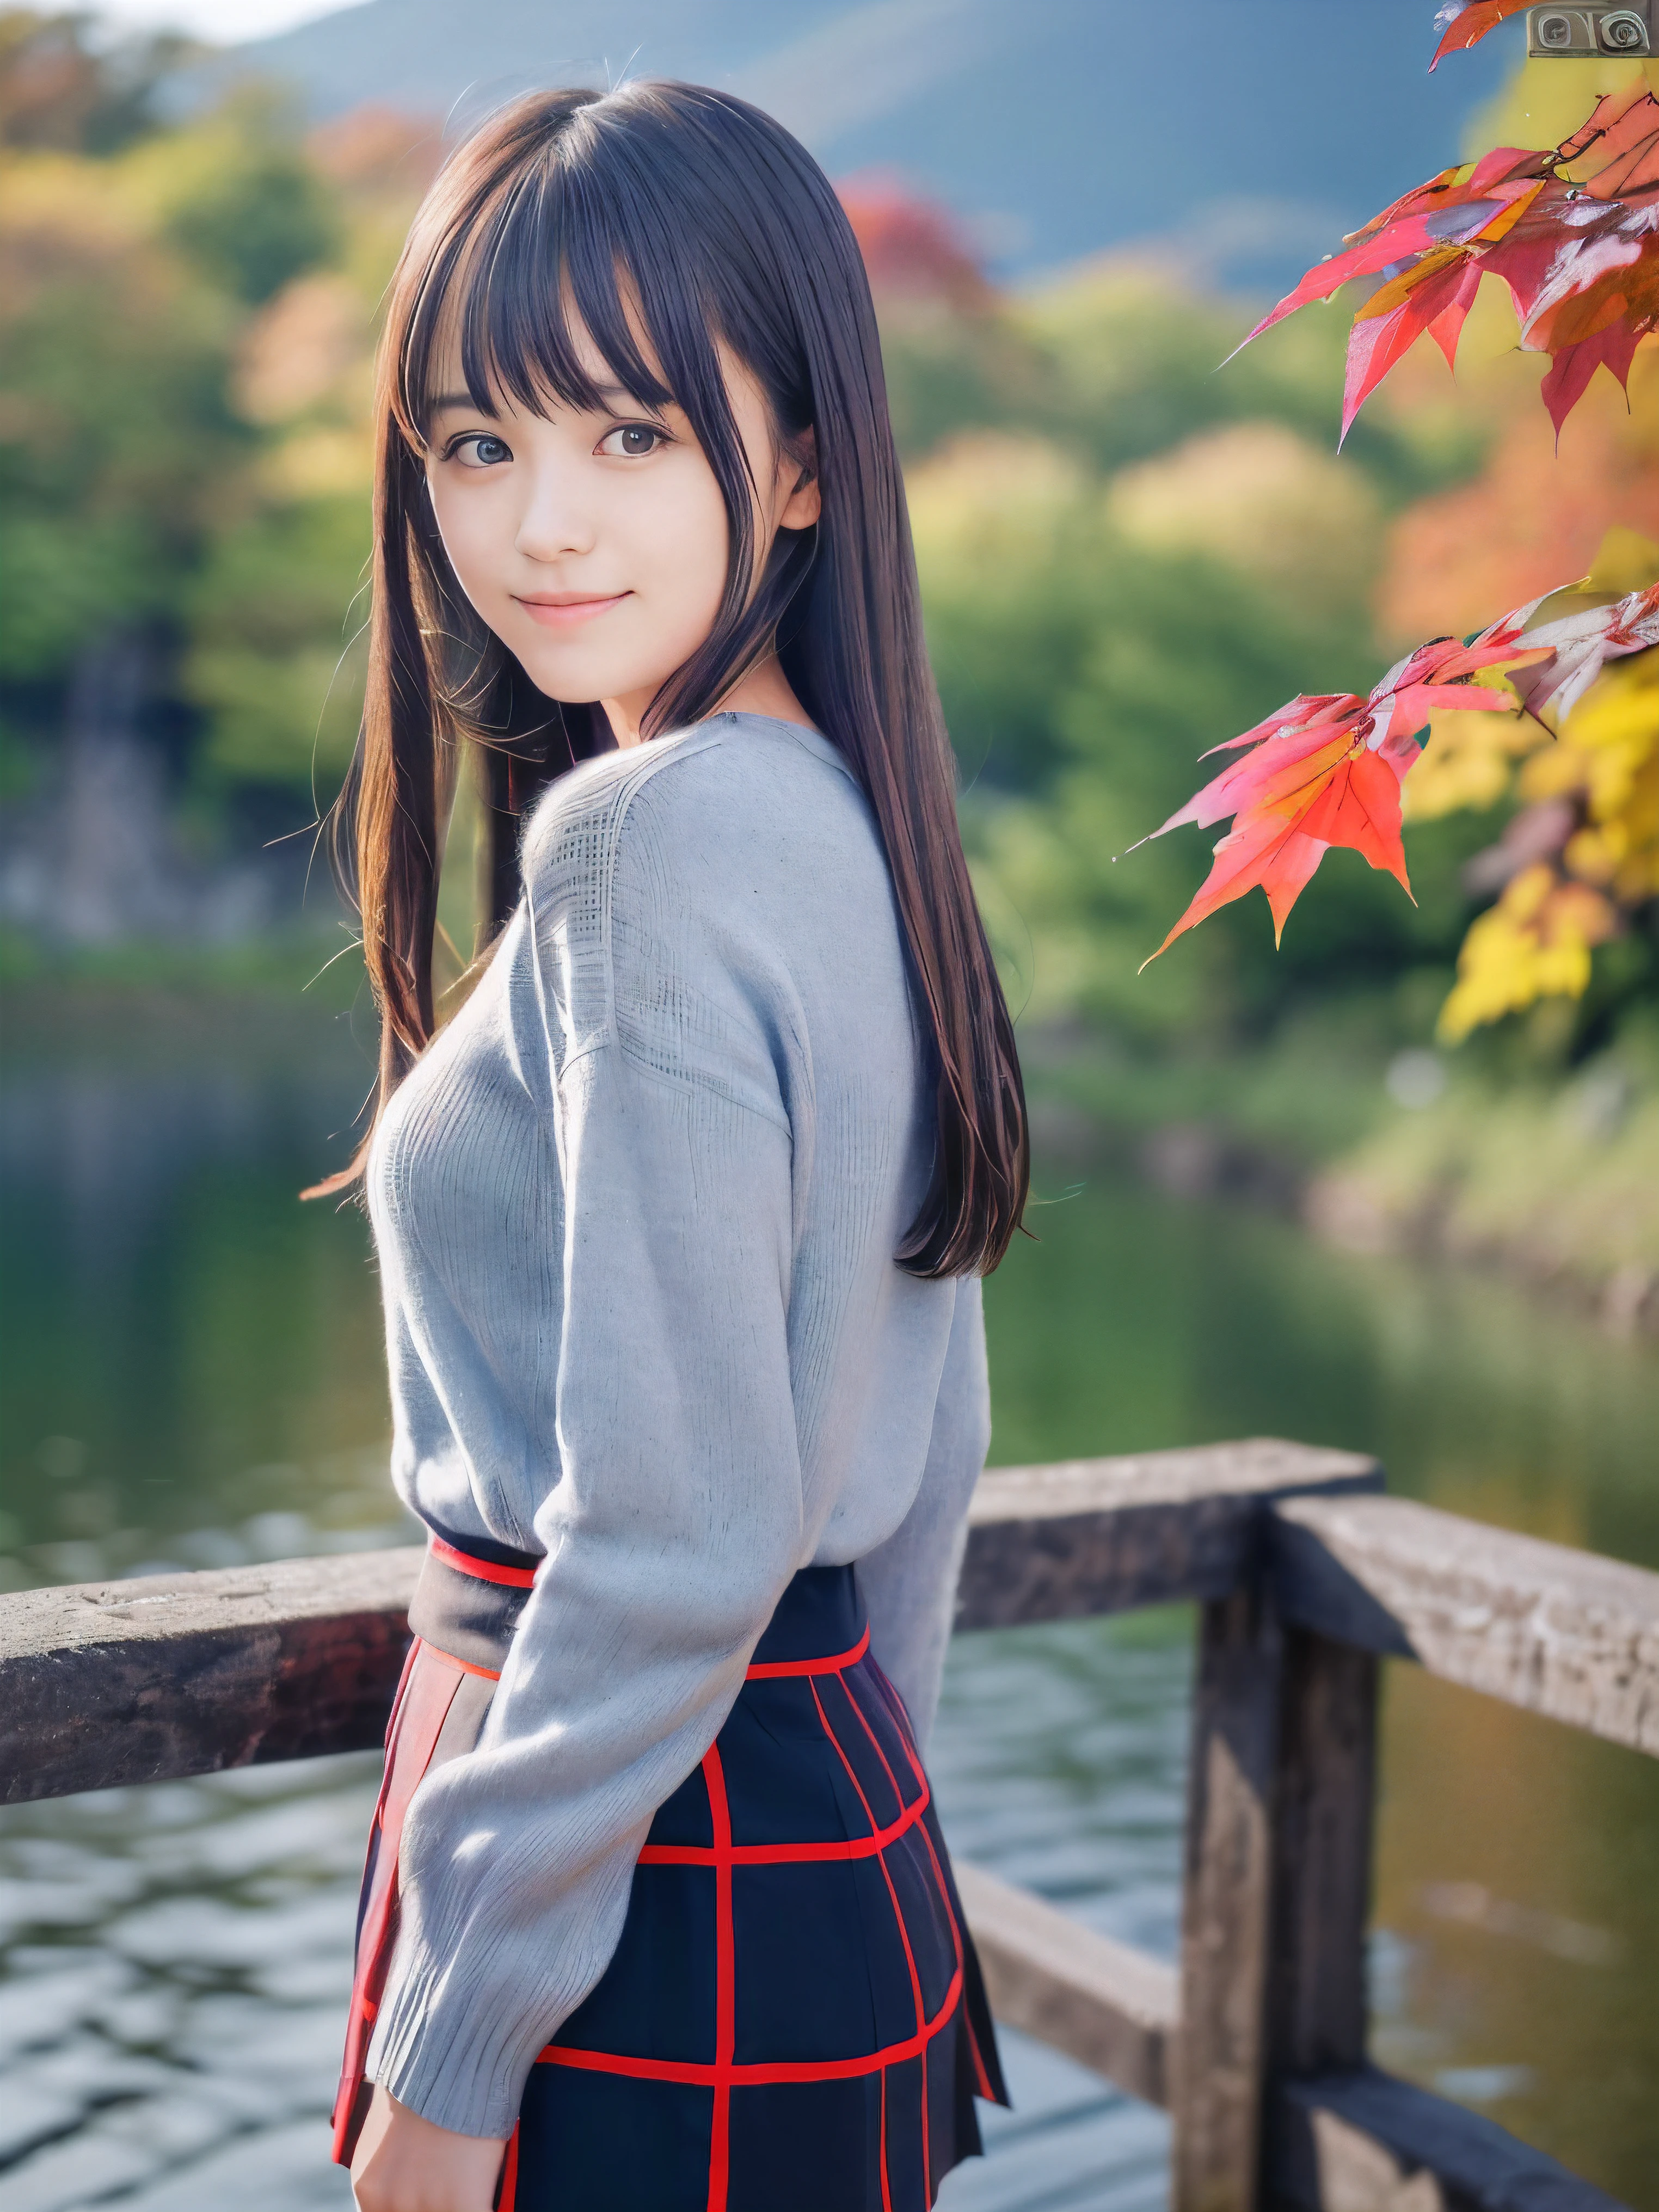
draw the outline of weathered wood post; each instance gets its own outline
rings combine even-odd
[[[1285,1638],[1261,1575],[1252,1572],[1228,1597],[1206,1602],[1200,1610],[1184,1844],[1180,2018],[1171,2105],[1174,2128],[1171,2212],[1256,2212],[1267,2058],[1267,1988],[1274,1881],[1273,1822]]]
[[[1186,1832],[1180,2029],[1174,2073],[1173,2212],[1255,2212],[1264,2202],[1276,2085],[1288,2078],[1358,2067],[1364,2063],[1366,2035],[1365,1942],[1370,1892],[1377,1670],[1376,1657],[1280,1622],[1267,1581],[1257,1571],[1229,1598],[1207,1604],[1201,1613]]]
[[[1273,1820],[1274,1847],[1266,2041],[1267,2081],[1358,2068],[1365,2063],[1367,2033],[1366,1942],[1370,1910],[1379,1662],[1374,1656],[1304,1629],[1285,1630]]]

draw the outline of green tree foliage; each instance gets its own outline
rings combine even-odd
[[[362,113],[317,135],[307,149],[312,175],[325,191],[338,251],[331,264],[290,281],[241,326],[232,383],[233,404],[259,439],[251,497],[234,521],[214,537],[185,606],[190,642],[181,671],[184,692],[203,718],[201,773],[216,790],[261,781],[329,797],[349,757],[361,708],[372,463],[368,414],[377,303],[434,154],[428,132],[384,113]]]
[[[305,790],[315,775],[320,794],[326,795],[349,760],[356,730],[363,676],[349,623],[352,603],[362,580],[367,530],[361,496],[271,501],[216,540],[188,600],[191,643],[183,669],[185,693],[206,716],[202,767],[217,787],[240,782],[276,783]]]
[[[348,757],[362,685],[349,651],[369,537],[367,395],[377,298],[425,170],[410,154],[427,134],[381,118],[303,143],[282,105],[256,88],[183,126],[162,127],[152,113],[155,85],[181,55],[178,40],[88,51],[85,18],[0,14],[0,496],[5,502],[0,674],[9,744],[43,759],[58,740],[74,667],[114,631],[142,637],[151,688],[142,724],[166,730],[203,811],[251,785],[280,794],[295,820],[310,806],[314,768],[328,783]]]
[[[38,679],[65,677],[77,651],[112,629],[167,619],[202,550],[217,494],[240,464],[244,438],[229,410],[225,386],[235,325],[228,303],[149,226],[118,163],[94,163],[63,154],[9,160],[0,227],[0,484],[8,517],[0,583],[9,611],[0,641],[0,674]]]
[[[246,94],[232,102],[222,117],[174,149],[163,198],[166,231],[195,267],[234,299],[248,306],[261,306],[304,271],[336,258],[343,243],[340,209],[327,181],[283,131],[281,112],[260,99]]]
[[[1298,541],[1301,580],[1228,543],[1225,530],[1184,531],[1179,501],[1158,532],[1159,481],[1111,478],[1047,441],[982,435],[960,441],[910,474],[913,510],[932,653],[969,785],[965,817],[984,894],[1034,1014],[1085,1012],[1143,1033],[1165,1032],[1198,1019],[1262,1012],[1261,1000],[1317,979],[1270,962],[1271,937],[1246,918],[1147,985],[1135,973],[1190,891],[1203,848],[1173,840],[1129,853],[1188,793],[1195,754],[1267,713],[1301,685],[1338,684],[1381,666],[1369,633],[1363,568],[1334,599],[1319,587],[1346,515]],[[1331,880],[1325,924],[1304,934],[1332,974],[1349,965],[1358,948],[1385,969],[1409,951],[1413,910],[1401,923],[1358,871]],[[1297,490],[1333,465],[1313,447],[1268,425],[1194,442],[1214,495],[1196,520],[1225,520],[1224,462],[1246,444],[1261,447]],[[1162,471],[1166,510],[1183,474],[1180,449]],[[1273,539],[1272,503],[1252,478],[1266,538]]]
[[[935,297],[898,296],[881,301],[884,347],[896,435],[906,460],[924,458],[951,436],[975,428],[1035,431],[1055,440],[1107,471],[1164,452],[1207,427],[1242,422],[1278,421],[1328,448],[1337,442],[1346,325],[1339,313],[1288,325],[1235,361],[1227,360],[1254,319],[1247,306],[1202,295],[1151,263],[1112,259],[1066,275],[1030,295],[988,299],[976,310]],[[1474,468],[1484,447],[1480,427],[1465,414],[1396,408],[1355,427],[1351,453],[1394,501],[1403,501]]]

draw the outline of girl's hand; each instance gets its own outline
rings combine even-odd
[[[501,2141],[465,2136],[440,2127],[399,2104],[377,2084],[351,2166],[350,2177],[358,2212],[491,2212],[504,2151]]]

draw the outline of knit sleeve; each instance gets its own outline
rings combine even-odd
[[[565,1206],[563,1313],[557,1382],[558,1474],[535,1522],[546,1552],[477,1749],[430,1774],[416,1796],[404,1836],[400,1930],[368,2069],[402,2102],[442,2126],[483,2137],[509,2134],[537,2052],[599,1978],[620,1938],[635,1863],[655,1809],[698,1764],[736,1699],[751,1651],[802,1552],[801,1478],[786,1333],[792,1233],[791,1127],[779,1076],[779,1030],[729,921],[676,874],[675,836],[629,821],[609,786],[596,820],[573,816],[526,862]]]
[[[981,1281],[963,1277],[956,1284],[956,1301],[923,1479],[911,1510],[891,1536],[859,1564],[860,1582],[870,1613],[872,1651],[905,1701],[924,1752],[937,1709],[965,1539],[969,1504],[986,1459],[990,1437],[989,1396]]]

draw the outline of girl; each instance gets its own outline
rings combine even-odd
[[[989,1432],[979,1278],[1006,1249],[1026,1194],[1025,1115],[1015,1048],[957,841],[950,753],[927,665],[871,302],[857,246],[824,176],[776,124],[731,96],[674,83],[527,97],[455,155],[417,217],[392,287],[380,368],[373,668],[359,752],[340,808],[384,1033],[377,1126],[361,1160],[384,1274],[399,1491],[432,1531],[371,1842],[336,2144],[369,2212],[915,2212],[979,2141],[973,2099],[1003,2095],[991,2026],[920,1756],[936,1701],[965,1515]],[[431,974],[436,880],[459,738],[511,766],[504,803],[551,781],[523,830],[521,891],[467,1002],[435,1038]]]

